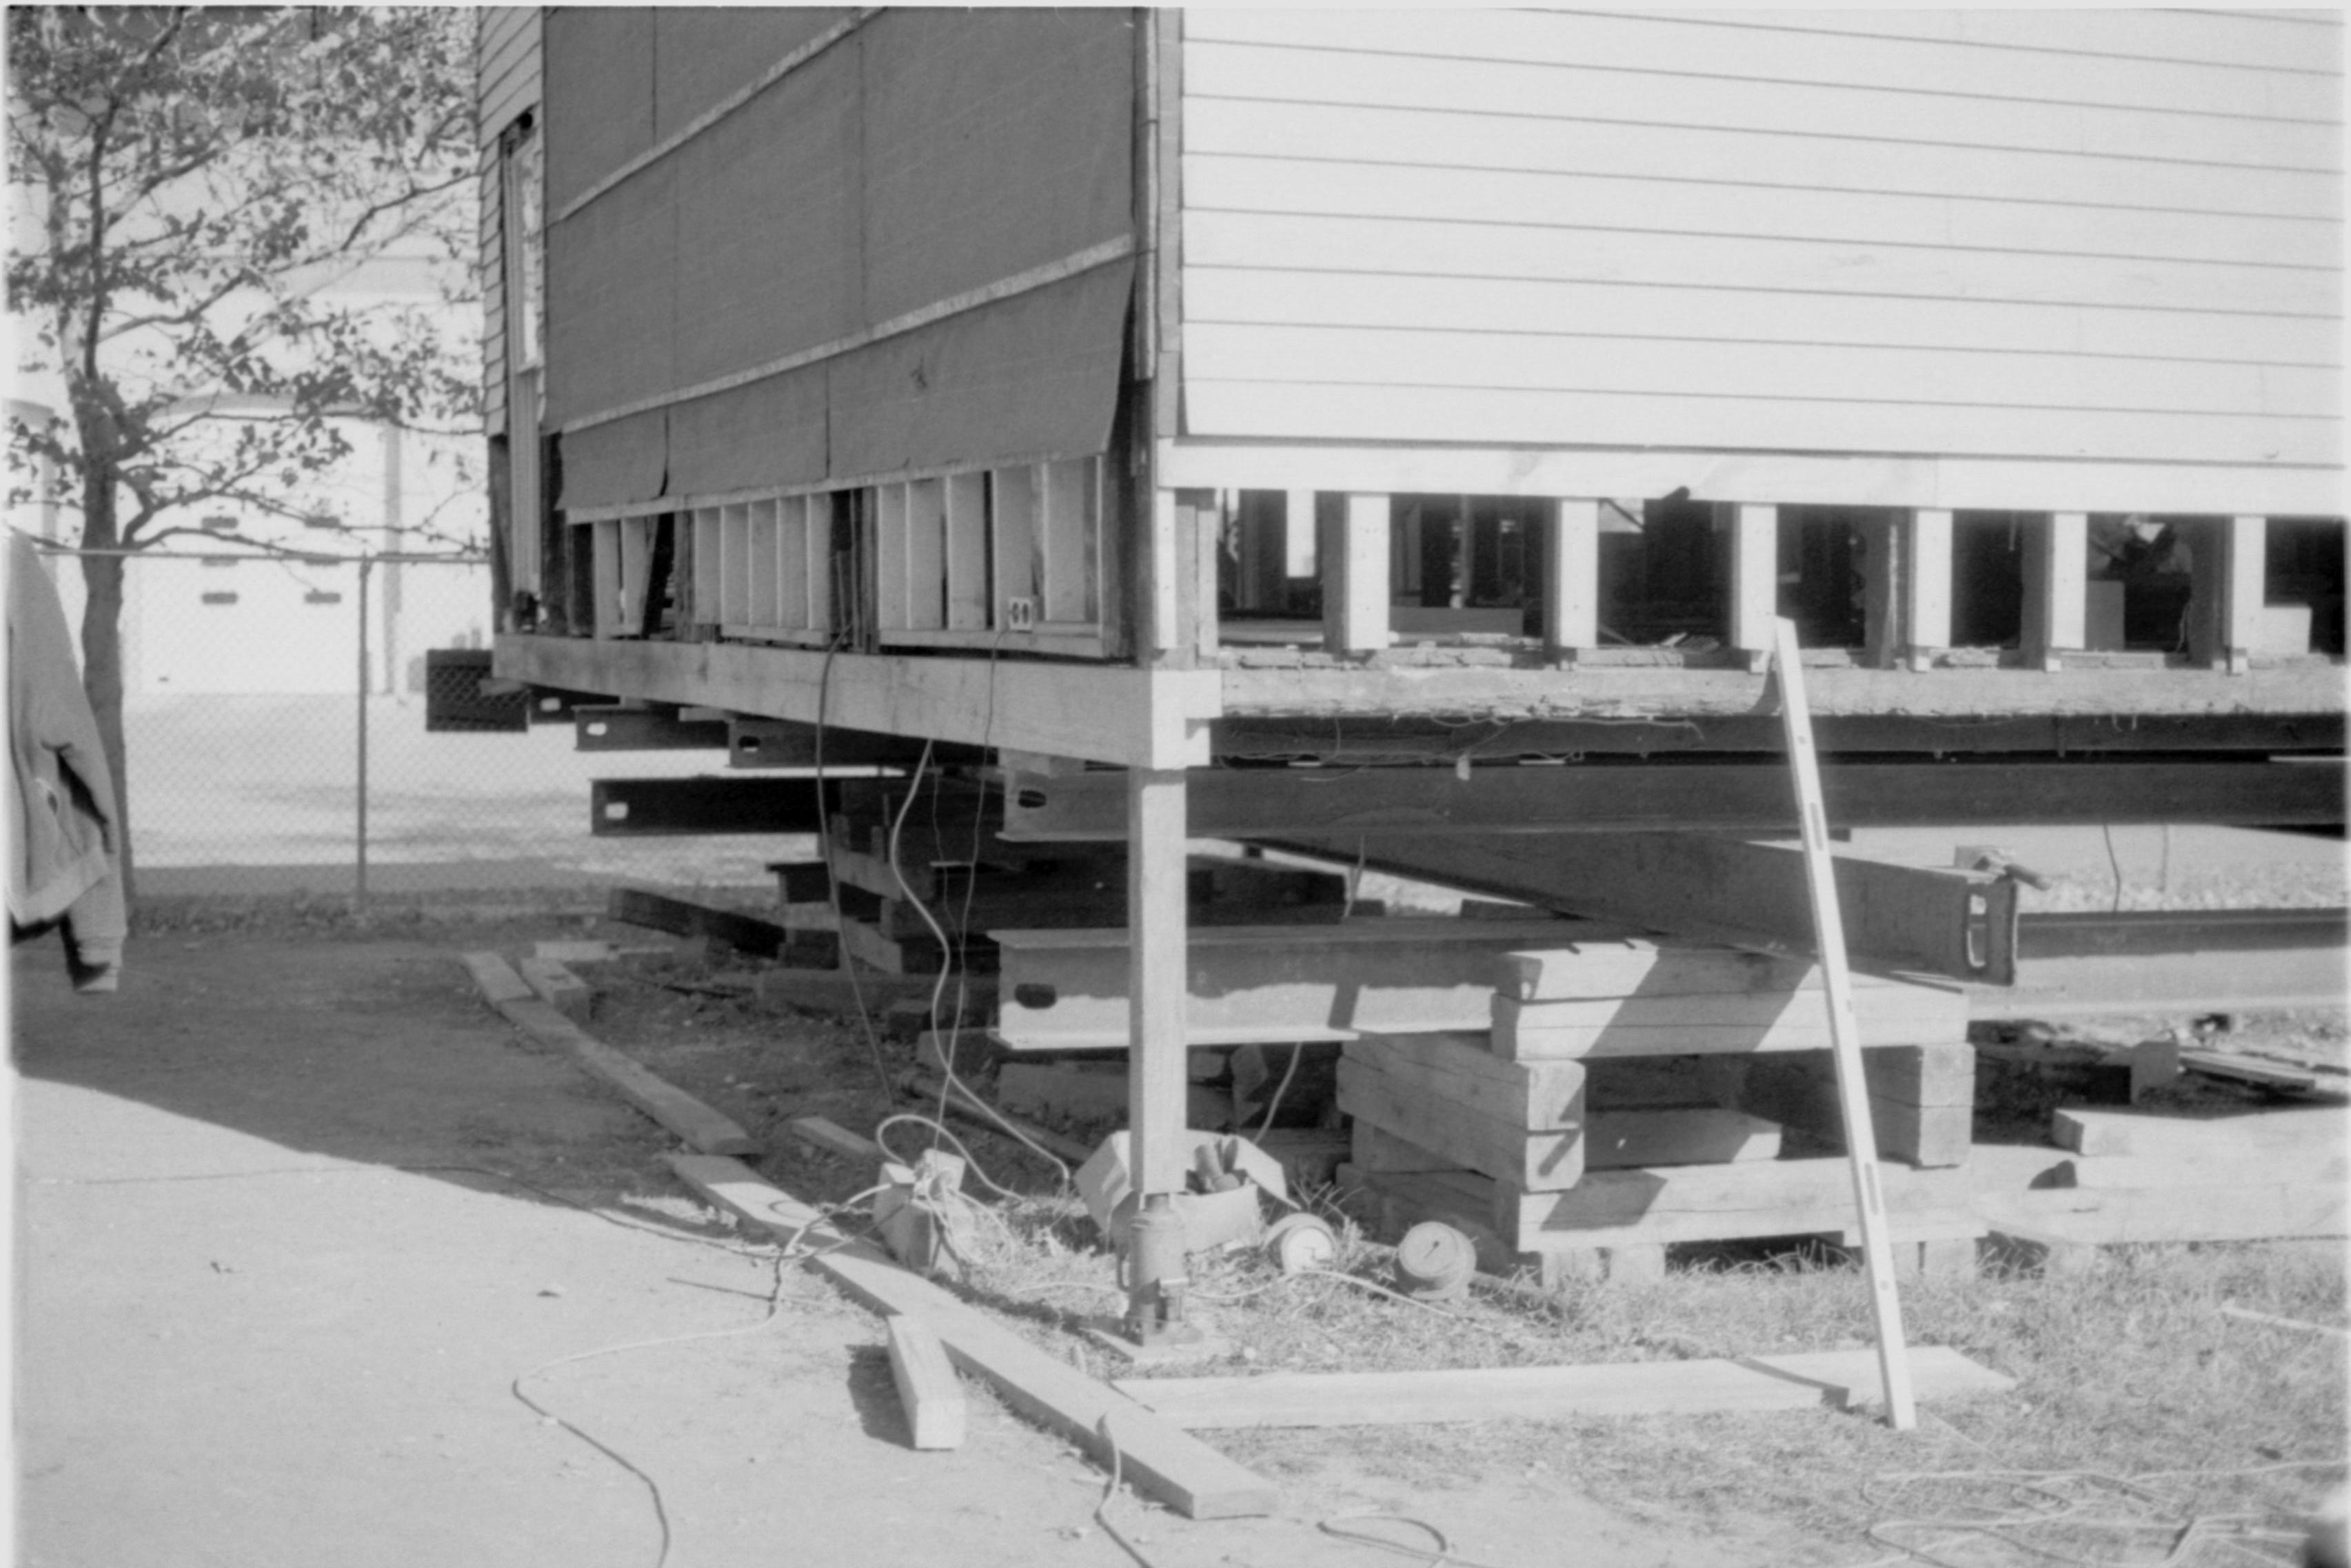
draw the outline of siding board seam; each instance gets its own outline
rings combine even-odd
[[[1615,12],[1587,9],[1558,13],[1614,20],[1636,20],[1688,26],[1869,41],[1931,49],[1957,48],[2097,60],[2117,60],[2205,69],[2334,78],[2341,73],[2326,68],[2214,59],[2200,56],[2142,54],[1959,37],[1932,37],[1858,28],[1747,21],[1727,16],[1694,17],[1651,10]],[[2298,19],[2256,16],[2250,13],[2209,10],[2189,13],[2233,19],[2285,22]],[[2337,25],[2313,18],[2304,24],[2334,30]]]
[[[2117,105],[2015,94],[1945,90],[1836,79],[1625,66],[1578,61],[1535,60],[1495,55],[1447,53],[1434,57],[1415,51],[1322,43],[1304,44],[1276,40],[1201,39],[1196,47],[1278,50],[1299,54],[1336,55],[1421,61],[1435,57],[1450,64],[1547,67],[1616,76],[1666,78],[1677,82],[1712,82],[1877,93],[1976,103],[2017,104],[2103,114],[2167,115],[2181,119],[2219,119],[2339,128],[2343,121],[2295,116],[2181,108],[2167,104]]]
[[[1946,191],[1859,185],[1829,185],[1756,180],[1708,180],[1687,175],[1620,173],[1604,170],[1326,155],[1279,151],[1217,151],[1189,153],[1194,159],[1325,164],[1346,167],[1417,169],[1520,176],[1534,179],[1555,177],[1616,181],[1630,184],[1677,184],[1740,190],[1773,190],[1835,196],[1875,196],[1978,202],[1993,205],[2205,217],[2260,223],[2286,222],[2340,227],[2340,218],[2310,213],[2255,212],[2114,202],[2094,202],[2035,196],[1986,195],[1954,196]],[[1462,111],[1423,109],[1409,106],[1393,106],[1392,112],[1454,113]],[[1228,99],[1221,101],[1284,103],[1280,100]]]
[[[1466,105],[1404,105],[1372,99],[1276,98],[1198,91],[1186,94],[1190,99],[1291,107],[1301,105],[1322,108],[1433,113],[1551,123],[1614,126],[1730,135],[1753,134],[1898,147],[1938,148],[2019,156],[2093,159],[2112,162],[2339,178],[2343,171],[2331,165],[2283,164],[2184,158],[2076,149],[1914,137],[1870,136],[1778,126],[1731,126],[1705,122],[1571,114],[1538,115],[1512,109],[1492,109]]]
[[[1281,218],[1385,222],[1544,230],[1573,234],[1615,234],[1672,239],[1712,239],[1752,243],[1820,244],[1857,243],[1811,235],[1777,234],[1725,230],[1656,229],[1625,225],[1551,223],[1486,216],[1472,218],[1366,212],[1355,213],[1266,207],[1230,207],[1202,204],[1186,207],[1187,212]],[[2133,262],[2175,267],[2225,267],[2338,276],[2340,268],[2316,264],[2220,260],[2106,252],[2072,251],[1940,242],[1872,239],[1865,244],[1878,249]]]
[[[1186,271],[1279,271],[1308,275],[1336,274],[1371,277],[1410,277],[1595,286],[1631,286],[1708,293],[1752,293],[1831,298],[1865,298],[2091,310],[2142,311],[2196,316],[2246,317],[2265,319],[2339,322],[2339,315],[2273,309],[2233,310],[2218,307],[2134,303],[2089,299],[1999,297],[1954,298],[1943,294],[1884,290],[1765,287],[1711,282],[1698,283],[1564,275],[1484,273],[1463,274],[1409,269],[1311,266],[1288,267],[1269,260],[1247,262],[1186,262]],[[1816,243],[1798,236],[1789,243]],[[1435,221],[1380,219],[1384,222]]]

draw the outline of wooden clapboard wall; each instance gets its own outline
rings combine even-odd
[[[1593,14],[1189,10],[1182,51],[1182,369],[1189,435],[1769,450],[2295,465],[2338,463],[2341,29],[2333,13],[2085,11]]]
[[[480,149],[480,234],[484,322],[484,389],[486,429],[493,436],[506,430],[506,261],[503,240],[504,207],[498,145],[501,133],[521,114],[536,108],[540,92],[540,12],[531,7],[487,7],[479,14],[476,40],[477,88],[477,144]]]

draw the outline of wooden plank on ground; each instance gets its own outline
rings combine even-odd
[[[2342,1182],[2283,1180],[2254,1186],[2204,1186],[2107,1189],[2076,1187],[1980,1193],[1977,1210],[1992,1231],[2091,1244],[2114,1244],[2345,1237],[2351,1232],[2346,1215],[2346,1189]]]
[[[2315,1072],[2229,1053],[2210,1051],[2181,1051],[2179,1055],[2179,1066],[2186,1071],[2297,1095],[2324,1094],[2331,1097],[2341,1097],[2345,1085],[2340,1077],[2325,1077]]]
[[[794,1118],[787,1122],[787,1131],[804,1143],[842,1157],[862,1160],[879,1160],[886,1157],[879,1144],[822,1116],[807,1116]]]
[[[884,1320],[893,1379],[906,1418],[913,1448],[922,1450],[953,1449],[961,1446],[967,1432],[967,1406],[961,1385],[943,1343],[924,1318],[893,1312]]]
[[[589,1035],[548,1003],[534,999],[499,1003],[497,1011],[540,1043],[569,1054],[580,1065],[604,1080],[647,1116],[705,1155],[758,1154],[764,1147],[737,1124],[648,1071],[635,1060]]]
[[[499,953],[477,950],[461,955],[461,961],[472,975],[486,1001],[495,1007],[507,1002],[533,1000],[536,994],[530,986]]]
[[[2337,1107],[2261,1111],[2215,1118],[2193,1118],[2120,1111],[2063,1109],[2052,1114],[2052,1135],[2059,1147],[2085,1155],[2165,1156],[2194,1159],[2266,1156],[2284,1162],[2304,1152],[2342,1150],[2351,1131],[2351,1111]]]
[[[1133,1399],[1081,1374],[988,1319],[938,1286],[901,1269],[868,1244],[857,1242],[815,1252],[809,1265],[874,1310],[919,1317],[930,1326],[957,1366],[989,1382],[1015,1409],[1061,1434],[1105,1466],[1115,1453],[1123,1472],[1144,1490],[1193,1519],[1209,1519],[1270,1513],[1278,1504],[1272,1484],[1183,1432]],[[816,1226],[817,1212],[757,1179],[737,1161],[672,1157],[669,1162],[686,1183],[718,1206],[791,1239]]]
[[[1875,1397],[1876,1379],[1870,1352],[1831,1352],[1739,1360],[1711,1359],[1566,1366],[1530,1366],[1374,1373],[1271,1373],[1258,1376],[1120,1380],[1114,1386],[1184,1428],[1300,1428],[1776,1410],[1842,1406]],[[2013,1383],[1946,1347],[1918,1347],[1913,1367],[1917,1392],[1929,1398],[2005,1389]]]
[[[517,968],[526,984],[541,1000],[573,1020],[584,1021],[590,1012],[593,995],[593,990],[559,961],[529,955],[517,961]]]

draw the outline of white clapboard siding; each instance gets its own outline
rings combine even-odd
[[[2341,29],[2327,12],[2314,10],[2251,12],[2135,9],[2125,12],[2018,7],[1996,10],[1907,11],[1862,7],[1845,11],[1775,13],[1768,25],[1823,32],[1921,39],[2001,49],[2068,53],[2141,61],[2252,67],[2282,72],[2321,72],[2339,69],[2342,57]],[[1734,26],[1757,25],[1761,13],[1682,13],[1693,23]]]
[[[1865,133],[1830,137],[1731,128],[1604,122],[1578,117],[1570,99],[1542,116],[1512,116],[1362,105],[1292,103],[1205,97],[1188,99],[1183,135],[1187,152],[1257,156],[1276,149],[1292,157],[1461,169],[1529,170],[1819,190],[1953,197],[2171,213],[2237,213],[2317,225],[2341,219],[2341,181],[2332,171],[2269,170],[2182,161],[2131,161],[2124,178],[2110,157],[2061,152],[2032,153],[2029,182],[2020,182],[2019,153],[2001,149],[1896,141]]]
[[[1337,326],[1562,334],[1591,331],[1599,323],[1610,336],[1687,337],[1730,343],[1788,342],[2043,354],[2064,353],[2135,359],[2331,368],[2340,363],[2340,338],[2306,318],[2043,304],[1749,289],[1739,293],[1636,284],[1486,278],[1472,289],[1449,277],[1374,273],[1198,266],[1186,278],[1184,307],[1189,331],[1207,324]]]
[[[1195,432],[1270,434],[1300,439],[1509,444],[1679,447],[1704,450],[1754,448],[1994,456],[2017,454],[2166,462],[2191,453],[2200,462],[2259,465],[2336,465],[2343,460],[2336,421],[2273,418],[1845,401],[1832,397],[1792,394],[1767,400],[1714,397],[1698,389],[1666,395],[1413,386],[1408,389],[1300,380],[1224,380],[1197,373],[1200,359],[1186,345],[1186,415]]]
[[[1253,353],[1284,366],[1310,367],[1318,380],[1374,386],[1474,387],[1544,390],[1593,389],[1667,395],[1695,389],[1715,398],[1774,398],[1794,388],[1834,387],[1845,399],[1962,406],[2024,403],[2045,410],[2092,408],[2145,413],[2262,414],[2332,420],[2341,415],[2339,376],[2328,369],[2209,363],[2188,365],[2049,353],[2031,356],[1957,350],[1928,354],[1909,348],[1796,343],[1752,344],[1704,339],[1376,328],[1193,325],[1186,326],[1186,352],[1215,364],[1236,364]]]
[[[495,143],[482,151],[478,175],[479,208],[479,285],[482,299],[483,392],[486,433],[495,436],[506,432],[507,369],[505,350],[505,249],[503,242],[503,170]]]
[[[541,13],[537,7],[486,7],[479,13],[476,36],[478,138],[483,145],[494,144],[500,132],[519,114],[535,108],[540,96],[541,61]]]
[[[1460,60],[1230,43],[1187,37],[1184,53],[1184,89],[1190,96],[1378,105],[1507,115],[1556,115],[1570,108],[1578,118],[1643,123],[1656,120],[1830,136],[1875,135],[1896,141],[1944,142],[2032,151],[2090,152],[2121,161],[2177,160],[2269,168],[2339,169],[2340,126],[2323,122],[2186,114],[2175,110],[1978,99],[1889,90],[1862,85],[1825,86],[1805,79],[1806,39],[1791,34],[1791,48],[1757,52],[1754,79],[1678,78],[1670,54],[1661,54],[1655,72],[1638,73],[1499,59]],[[1353,15],[1321,13],[1337,43]]]
[[[1586,229],[1707,234],[1792,235],[1859,244],[2221,265],[2268,269],[2300,267],[2325,274],[2340,258],[2340,230],[2331,223],[2234,215],[2206,215],[2189,226],[2176,213],[1976,198],[1839,191],[1627,176],[1349,162],[1331,160],[1193,155],[1183,161],[1186,201],[1201,209],[1346,215],[1366,213],[1442,222],[1476,222],[1507,212],[1515,223]]]
[[[2105,306],[2304,317],[2314,332],[2335,332],[2341,299],[2334,276],[2309,269],[2235,267],[2206,263],[2162,263],[1776,237],[1644,234],[1525,225],[1206,211],[1187,207],[1182,230],[1186,266],[1279,265],[1316,270],[1394,272],[1463,278],[1542,278],[1700,288],[1786,290],[2053,303],[2088,309]]]
[[[1437,57],[1515,60],[1698,78],[1747,78],[1758,75],[1758,63],[1801,51],[1802,61],[1784,79],[1959,96],[2130,108],[2159,105],[2182,112],[2330,120],[2339,116],[2339,99],[2322,73],[2307,71],[2304,49],[2311,36],[2199,19],[2189,22],[2200,36],[2177,39],[2186,56],[2167,60],[2140,53],[2150,40],[2160,45],[2170,18],[2139,12],[2125,29],[2104,24],[2092,38],[2035,22],[2026,28],[1997,17],[1988,30],[1968,19],[1938,27],[1875,29],[1865,17],[1763,10],[1725,15],[1452,10],[1367,12],[1350,16],[1347,43],[1352,49]],[[1203,11],[1186,21],[1188,38],[1324,47],[1329,35],[1312,16],[1293,11],[1252,8]],[[2251,68],[2209,57],[2214,36],[2252,42],[2266,68]],[[2085,69],[2077,45],[2085,42],[2107,57],[2131,57],[2136,67],[2128,75]],[[1965,34],[1980,34],[1973,47],[1952,47]]]

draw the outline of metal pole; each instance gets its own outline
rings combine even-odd
[[[368,794],[369,764],[368,749],[370,676],[368,597],[372,558],[363,551],[359,556],[356,680],[357,690],[357,735],[354,913],[363,912],[367,895]]]

